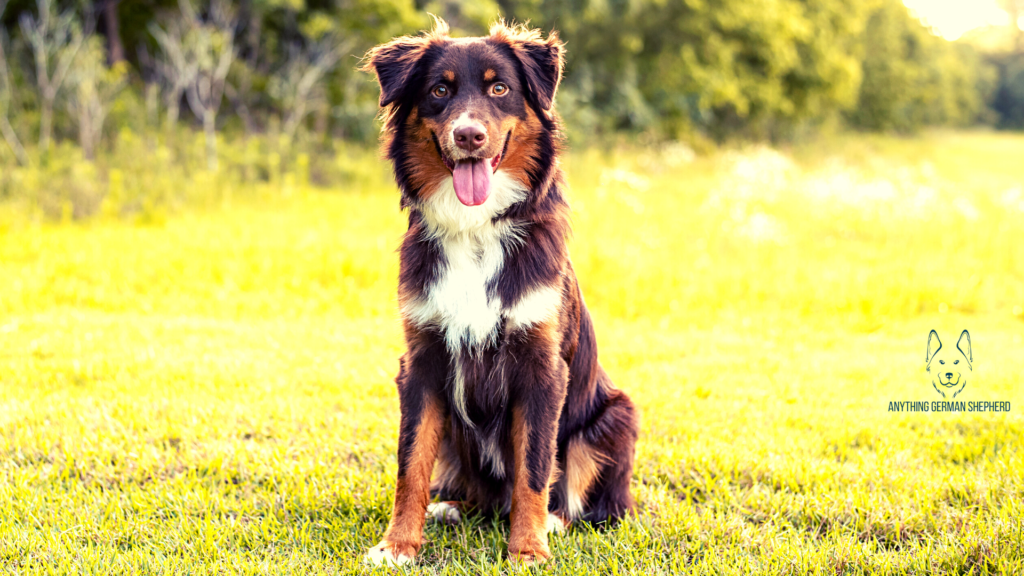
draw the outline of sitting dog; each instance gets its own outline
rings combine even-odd
[[[463,509],[496,510],[510,517],[509,556],[513,561],[542,562],[550,557],[547,534],[577,519],[596,523],[613,522],[634,509],[630,486],[638,424],[633,404],[598,365],[595,332],[566,249],[570,214],[558,161],[559,121],[553,106],[563,67],[563,46],[554,31],[545,38],[536,30],[497,23],[486,37],[450,38],[447,25],[439,19],[431,32],[414,37],[400,37],[367,53],[365,69],[377,74],[383,121],[382,149],[391,162],[409,223],[401,246],[398,297],[407,346],[396,380],[401,410],[397,481],[392,518],[383,540],[366,554],[373,564],[402,564],[412,561],[420,548],[426,513],[455,522]],[[429,506],[432,495],[443,502]]]
[[[967,377],[972,371],[973,355],[972,357],[970,336],[967,330],[962,331],[956,348],[944,348],[936,331],[932,330],[929,335],[926,359],[926,370],[930,375],[932,386],[945,398],[950,397],[954,398],[963,390],[967,383]]]

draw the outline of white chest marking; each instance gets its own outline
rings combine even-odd
[[[510,328],[515,329],[526,328],[549,320],[556,316],[560,309],[563,295],[560,287],[550,286],[545,286],[537,288],[521,297],[518,302],[504,310],[503,314],[509,321]]]
[[[541,286],[525,294],[513,303],[503,303],[498,295],[489,293],[488,286],[501,271],[504,261],[502,240],[517,234],[510,224],[498,224],[484,229],[473,235],[463,234],[443,239],[441,243],[446,263],[440,278],[426,290],[426,298],[421,297],[410,300],[402,309],[406,317],[416,325],[436,324],[444,328],[447,347],[453,353],[466,349],[480,349],[492,343],[502,319],[507,319],[510,330],[525,329],[554,318],[560,309],[563,295],[560,286]]]
[[[501,272],[505,256],[503,243],[512,244],[521,239],[522,230],[509,222],[492,223],[492,219],[513,204],[525,198],[525,191],[520,183],[500,170],[493,175],[490,195],[483,205],[468,208],[458,200],[449,177],[422,207],[428,231],[440,245],[444,262],[438,278],[422,295],[410,299],[402,307],[402,314],[414,324],[420,326],[432,324],[443,328],[447,346],[453,354],[468,348],[480,349],[493,342],[501,319],[502,305],[500,297],[488,294],[488,284]]]
[[[501,311],[501,299],[497,295],[489,296],[488,285],[500,271],[503,265],[502,230],[495,226],[486,226],[474,234],[464,233],[442,239],[442,251],[447,262],[439,279],[427,291],[427,304],[433,320],[444,327],[447,346],[453,352],[466,348],[482,348],[490,344],[496,333]]]

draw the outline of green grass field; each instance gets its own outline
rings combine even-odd
[[[633,485],[639,516],[603,533],[581,525],[551,540],[555,561],[523,571],[550,574],[1008,574],[1024,572],[1024,171],[1024,136],[986,133],[933,133],[912,140],[861,136],[781,152],[754,147],[693,159],[685,148],[571,153],[565,158],[574,210],[573,261],[595,320],[603,365],[636,402],[643,418]],[[202,175],[171,184],[221,200],[138,223],[105,216],[74,224],[28,224],[17,201],[0,206],[0,568],[17,573],[364,574],[361,555],[384,534],[394,485],[398,405],[393,380],[403,346],[395,296],[398,245],[404,222],[387,168],[368,152],[356,155],[362,174],[337,191],[265,184],[246,187]],[[965,327],[973,335],[974,373],[960,400],[1011,400],[1010,414],[889,413],[889,401],[939,400],[924,371],[927,334],[934,327],[948,346]],[[517,572],[505,561],[506,522],[478,516],[457,527],[429,526],[415,574],[497,574]]]

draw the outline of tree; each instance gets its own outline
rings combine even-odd
[[[125,60],[124,45],[121,38],[118,14],[118,6],[121,0],[106,0],[102,7],[103,15],[104,28],[107,39],[108,47],[107,51],[108,57],[108,63],[112,66]]]
[[[180,114],[180,103],[187,87],[191,85],[196,72],[196,65],[186,52],[186,36],[188,32],[186,23],[180,19],[174,19],[167,24],[166,29],[154,22],[149,25],[150,31],[159,46],[160,52],[154,63],[158,77],[163,80],[167,113],[166,118],[166,127],[169,131],[176,125]]]
[[[226,79],[235,55],[234,38],[235,21],[230,5],[226,0],[216,0],[212,3],[209,16],[205,22],[200,19],[188,0],[181,0],[180,4],[185,19],[191,23],[188,36],[187,53],[195,71],[186,90],[187,100],[194,114],[202,121],[206,139],[206,152],[208,169],[216,172],[218,165],[216,146],[216,117],[224,96]]]
[[[560,92],[560,107],[571,128],[585,126],[584,132],[625,130],[674,137],[697,131],[721,140],[739,136],[759,138],[786,138],[805,127],[826,120],[855,103],[859,78],[858,38],[866,18],[865,2],[842,0],[637,0],[626,2],[607,2],[599,0],[501,0],[506,16],[525,19],[542,28],[557,28],[569,48],[564,90]]]
[[[970,46],[953,44],[935,35],[913,16],[899,0],[884,0],[872,13],[863,36],[865,51],[861,64],[863,78],[857,105],[847,116],[854,126],[871,130],[912,132],[925,125],[965,125],[976,121],[983,108],[980,86],[991,70],[982,64],[976,52]]]
[[[6,49],[8,42],[6,31],[0,28],[0,132],[13,152],[18,163],[24,166],[28,164],[28,158],[26,152],[9,120],[9,113],[15,92],[7,62]],[[2,16],[6,8],[7,0],[0,0],[0,16]]]
[[[289,51],[289,57],[278,73],[271,80],[268,91],[280,104],[282,109],[286,111],[282,130],[286,145],[290,146],[300,123],[306,118],[314,102],[323,98],[320,81],[337,63],[342,56],[347,52],[352,43],[338,43],[332,36],[306,50],[293,46]]]
[[[72,9],[58,14],[52,0],[37,0],[38,18],[34,17],[28,12],[21,13],[20,25],[26,39],[32,48],[36,71],[35,78],[40,98],[40,129],[39,146],[42,151],[48,150],[52,132],[52,120],[54,103],[63,85],[73,61],[86,35]]]
[[[103,48],[98,38],[94,36],[86,40],[78,53],[73,69],[68,78],[68,82],[72,87],[66,100],[68,110],[78,125],[79,143],[86,159],[93,160],[102,136],[102,130],[105,119],[115,98],[127,84],[127,73],[126,64],[122,62],[107,68],[104,64]]]
[[[204,21],[188,0],[179,0],[180,17],[171,21],[166,28],[151,23],[150,30],[161,50],[161,57],[158,62],[161,76],[165,78],[167,89],[168,127],[173,126],[177,120],[179,103],[183,92],[192,111],[202,123],[206,140],[207,168],[214,172],[218,165],[216,146],[216,118],[226,90],[226,80],[236,53],[234,41],[236,22],[232,8],[227,0],[214,0]]]

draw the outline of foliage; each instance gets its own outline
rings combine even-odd
[[[511,0],[502,4],[510,14],[523,14],[544,27],[557,27],[568,42],[570,58],[562,106],[571,128],[581,132],[650,131],[662,136],[680,137],[695,132],[720,140],[732,137],[791,139],[844,113],[854,125],[862,128],[908,130],[925,125],[959,125],[977,122],[985,103],[986,73],[969,47],[956,47],[935,36],[910,14],[899,0],[844,1],[834,0],[656,0],[621,3],[549,0]],[[887,121],[886,116],[909,117],[903,122]],[[879,110],[886,105],[899,111]]]
[[[13,81],[7,59],[9,40],[5,30],[0,29],[0,132],[18,163],[23,165],[28,163],[27,153],[10,121],[10,114],[14,97],[16,93],[16,87]],[[0,0],[0,16],[6,7],[6,0]]]
[[[107,67],[105,63],[106,56],[101,43],[97,37],[91,37],[84,41],[77,54],[67,79],[70,86],[69,92],[65,101],[69,114],[77,125],[79,136],[79,145],[85,158],[89,160],[94,159],[96,150],[100,143],[105,120],[116,97],[128,81],[127,64],[123,62]]]
[[[990,56],[991,60],[998,70],[999,80],[992,102],[992,107],[999,116],[999,127],[1019,130],[1024,129],[1024,52]]]
[[[376,155],[362,146],[351,146],[342,141],[333,141],[327,146],[303,138],[294,143],[271,137],[227,138],[218,134],[219,167],[216,172],[209,171],[205,134],[185,130],[159,136],[150,131],[137,132],[126,126],[118,132],[106,151],[88,160],[79,148],[65,142],[53,147],[44,161],[34,149],[30,149],[30,161],[20,167],[8,151],[0,151],[0,201],[5,200],[13,212],[30,221],[80,220],[98,216],[118,216],[130,221],[160,221],[186,208],[215,206],[256,186],[274,196],[294,194],[299,186],[349,187],[360,180],[358,163],[379,165]],[[139,109],[114,110],[135,125],[143,125]]]
[[[53,0],[37,0],[37,13],[22,12],[19,18],[20,27],[26,42],[31,48],[34,65],[34,78],[38,94],[40,110],[39,146],[45,153],[48,149],[52,133],[52,121],[54,104],[86,35],[81,29],[81,24],[72,10],[58,12]]]
[[[603,367],[637,402],[642,420],[633,484],[641,514],[604,533],[581,524],[552,539],[556,562],[518,571],[504,562],[508,523],[485,515],[458,527],[429,525],[418,574],[847,574],[1014,574],[1024,562],[1020,385],[1024,279],[1020,135],[981,133],[930,134],[916,139],[864,136],[795,148],[792,155],[759,146],[696,158],[682,146],[565,155],[574,209],[573,261],[596,326]],[[171,219],[101,219],[65,226],[32,223],[0,209],[0,510],[0,569],[16,573],[368,574],[360,555],[382,535],[391,509],[399,412],[393,381],[403,340],[395,296],[397,244],[405,225],[389,173],[372,151],[340,150],[348,176],[343,190],[323,191],[296,181],[246,182],[226,159],[216,176],[205,171],[201,135],[185,161],[150,151],[136,138],[117,145],[123,174],[108,185],[209,198],[209,206]],[[938,400],[923,371],[927,333],[935,327],[944,337],[967,327],[975,337],[975,375],[961,399],[1014,401],[1011,414],[888,413],[889,400]],[[223,159],[245,151],[238,142],[221,147]]]
[[[975,123],[984,109],[986,95],[983,90],[990,80],[991,71],[983,65],[979,56],[967,45],[950,43],[932,34],[910,15],[899,1],[884,1],[871,15],[864,32],[865,55],[862,63],[863,77],[857,104],[848,114],[852,125],[871,130],[894,130],[904,132],[916,130],[925,125],[963,126]]]
[[[570,59],[567,79],[570,125],[577,127],[580,105],[593,108],[590,130],[632,129],[679,137],[695,130],[720,139],[732,135],[757,138],[784,137],[805,122],[819,120],[853,103],[859,78],[856,48],[864,11],[858,4],[823,0],[721,0],[715,2],[668,0],[662,1],[598,4],[581,11],[576,3],[542,2],[529,12],[535,23],[558,27],[569,46]]]
[[[992,86],[982,92],[987,96],[993,118],[991,122],[1000,128],[1017,130],[1024,129],[1024,27],[1024,0],[1000,0],[999,4],[1006,10],[1009,16],[1009,25],[980,27],[965,34],[963,41],[976,49],[983,57],[983,61],[995,71]]]
[[[559,32],[568,45],[567,69],[558,104],[571,139],[582,143],[623,134],[651,140],[684,139],[695,143],[733,139],[791,141],[843,122],[859,129],[913,131],[925,126],[957,126],[996,121],[1011,127],[1021,100],[1015,88],[1013,59],[980,59],[974,42],[950,43],[933,35],[897,0],[493,0],[481,1],[327,0],[148,0],[144,2],[84,3],[67,0],[16,0],[1,19],[19,56],[7,63],[15,93],[4,106],[12,125],[0,127],[20,140],[46,142],[54,129],[58,138],[80,137],[76,112],[62,117],[53,105],[74,93],[62,80],[77,48],[94,30],[99,13],[114,7],[120,25],[115,31],[100,27],[109,45],[126,46],[134,99],[145,100],[149,116],[164,115],[168,132],[187,120],[207,134],[209,167],[216,165],[216,130],[263,134],[291,143],[299,132],[307,132],[323,143],[331,137],[369,142],[376,138],[376,85],[357,69],[359,58],[373,45],[429,26],[428,11],[450,20],[454,34],[482,34],[499,15]],[[182,104],[192,108],[197,118],[180,118]],[[107,143],[121,126],[107,132]]]

